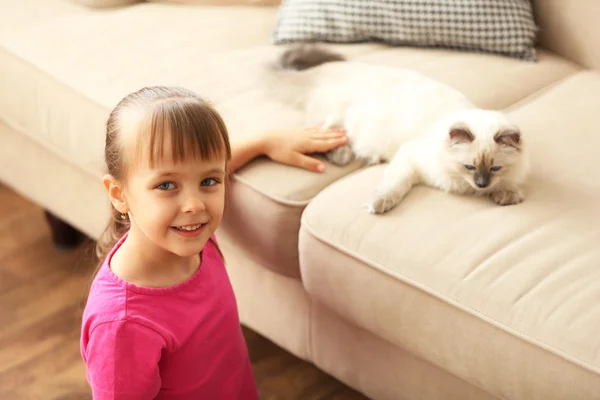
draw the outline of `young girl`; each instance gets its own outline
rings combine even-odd
[[[259,155],[264,154],[277,161],[317,171],[322,171],[322,163],[303,154],[327,151],[346,142],[344,133],[336,131],[303,130],[265,133],[258,137],[230,147],[226,126],[217,112],[205,100],[182,88],[148,87],[125,97],[111,113],[107,123],[105,155],[108,173],[102,180],[113,207],[113,217],[98,245],[98,253],[103,261],[90,290],[82,324],[81,349],[94,399],[144,399],[210,400],[257,399],[257,394],[247,350],[241,331],[235,299],[214,234],[222,219],[227,174]]]

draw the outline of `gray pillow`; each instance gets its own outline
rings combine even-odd
[[[500,54],[526,60],[537,60],[535,45],[537,29],[530,0],[284,0],[280,8],[278,20],[273,35],[273,43],[278,44],[297,42],[322,42],[345,43],[375,41],[396,45],[406,45],[426,47],[437,47]]]

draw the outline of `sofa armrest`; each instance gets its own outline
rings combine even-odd
[[[541,46],[546,48],[583,66],[600,70],[600,25],[597,20],[600,13],[600,1],[594,0],[533,0],[534,12],[539,29],[539,38]]]

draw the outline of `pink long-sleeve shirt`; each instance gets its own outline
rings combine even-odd
[[[203,250],[200,269],[189,279],[178,285],[166,288],[154,288],[140,287],[120,279],[108,268],[111,257],[126,239],[126,234],[112,249],[93,282],[83,318],[81,341],[81,353],[87,368],[87,377],[96,400],[147,400],[151,399],[170,400],[226,400],[233,399],[254,400],[258,398],[246,344],[241,331],[235,297],[222,260],[214,242],[209,240]]]

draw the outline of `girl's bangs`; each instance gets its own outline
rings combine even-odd
[[[214,109],[192,98],[172,98],[155,104],[140,135],[138,142],[137,155],[139,161],[144,150],[148,150],[149,160],[151,168],[164,158],[164,144],[168,142],[171,144],[171,156],[174,163],[178,163],[191,158],[195,159],[206,160],[222,159],[228,161],[231,156],[231,152],[227,129],[222,119]]]

